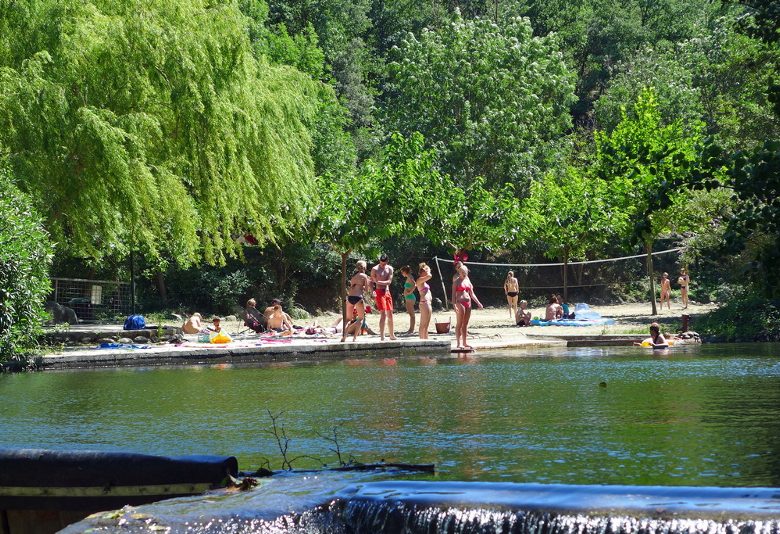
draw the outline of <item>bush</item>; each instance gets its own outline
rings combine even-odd
[[[718,309],[711,312],[706,316],[697,321],[697,328],[701,334],[712,336],[719,340],[726,341],[780,341],[780,301],[773,301],[750,295],[741,295],[733,298]]]
[[[45,317],[43,303],[51,288],[48,273],[53,247],[39,217],[34,211],[29,200],[11,181],[7,171],[0,167],[0,263],[0,366],[17,367],[19,363],[27,361],[30,350],[37,345],[37,338]]]

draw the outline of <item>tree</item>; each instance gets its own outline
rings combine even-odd
[[[42,227],[40,216],[36,214],[28,197],[15,186],[5,160],[5,154],[0,152],[0,245],[0,370],[4,362],[24,356],[29,349],[35,346],[44,315],[43,302],[50,289],[48,269],[51,262],[52,246],[49,236]]]
[[[439,31],[423,30],[419,38],[409,33],[391,55],[385,87],[385,115],[389,128],[407,134],[418,130],[441,155],[442,170],[464,185],[481,175],[489,188],[508,182],[513,183],[520,195],[524,194],[533,176],[538,176],[559,161],[565,145],[560,136],[571,124],[568,109],[573,100],[573,79],[565,64],[554,37],[534,38],[528,19],[515,18],[501,27],[486,19],[465,20],[458,17]]]
[[[425,194],[425,184],[438,173],[435,167],[435,155],[433,151],[424,149],[422,136],[417,134],[407,139],[395,133],[379,158],[366,160],[357,173],[338,176],[325,175],[318,178],[318,196],[320,204],[311,225],[311,232],[341,255],[341,271],[340,298],[346,333],[346,309],[342,306],[346,296],[347,270],[347,259],[353,251],[363,251],[373,243],[397,235],[421,235],[427,228],[419,222],[429,199]]]
[[[694,172],[698,159],[701,125],[693,124],[686,127],[678,120],[664,125],[653,88],[646,88],[640,94],[630,117],[624,109],[622,120],[611,133],[596,132],[596,174],[610,184],[611,196],[634,222],[629,237],[634,241],[640,241],[645,248],[653,314],[657,313],[655,295],[652,250],[654,240],[660,235],[674,230],[680,231],[695,227],[710,215],[702,211],[679,209],[688,199],[684,185]],[[680,217],[683,213],[695,215],[697,220]]]
[[[522,211],[523,228],[543,242],[546,248],[545,255],[552,259],[559,259],[563,264],[564,300],[568,299],[568,264],[571,259],[585,259],[586,253],[608,243],[623,232],[628,222],[626,212],[616,208],[611,199],[609,184],[604,180],[590,176],[570,165],[560,176],[550,173],[532,184],[530,194],[523,204]]]
[[[9,162],[20,180],[19,186],[32,196],[58,246],[75,255],[99,260],[107,256],[125,257],[133,248],[163,266],[169,261],[185,266],[200,259],[221,264],[226,256],[241,254],[233,235],[250,230],[262,243],[271,242],[303,221],[314,184],[309,123],[315,115],[317,86],[307,77],[290,68],[273,66],[251,54],[248,20],[233,2],[176,0],[24,1],[9,3],[0,13],[0,48],[0,139],[9,149]]]
[[[655,48],[648,47],[638,51],[636,55],[618,66],[606,92],[595,103],[595,119],[600,129],[611,132],[622,119],[621,109],[629,109],[632,104],[636,102],[641,91],[649,86],[654,89],[661,116],[674,120],[680,120],[685,124],[702,121],[704,114],[699,88],[694,86],[694,75],[680,59],[680,49],[676,47],[662,45]]]
[[[721,2],[706,0],[589,0],[584,2],[568,0],[532,0],[525,3],[519,14],[529,17],[537,35],[557,34],[566,57],[577,74],[576,94],[578,101],[572,110],[575,124],[591,129],[593,105],[601,96],[605,88],[609,86],[612,75],[621,71],[616,66],[634,61],[644,48],[665,43],[676,43],[708,34],[718,19],[728,11]]]
[[[275,25],[282,24],[293,36],[310,35],[313,28],[323,53],[329,73],[322,80],[332,82],[340,99],[350,114],[349,132],[354,136],[359,153],[364,157],[372,153],[375,141],[374,130],[377,126],[374,115],[375,99],[375,89],[372,81],[381,64],[381,58],[376,56],[373,49],[366,40],[373,23],[369,16],[370,0],[278,0],[270,4],[270,22]]]

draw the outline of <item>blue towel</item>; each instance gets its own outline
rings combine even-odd
[[[123,343],[115,343],[103,342],[97,347],[100,349],[148,349],[152,347],[149,345],[133,344]]]

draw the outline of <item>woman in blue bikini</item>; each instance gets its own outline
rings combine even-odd
[[[416,285],[415,279],[411,274],[411,267],[407,265],[399,269],[405,278],[403,286],[404,288],[403,293],[406,310],[410,318],[410,324],[409,328],[405,334],[408,335],[414,333],[415,327],[415,311],[416,297],[414,293]]]

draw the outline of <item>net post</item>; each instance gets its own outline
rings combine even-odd
[[[444,280],[441,273],[439,259],[436,255],[434,259],[436,263],[437,269],[442,286],[443,293],[444,297],[445,310],[449,309],[448,299],[446,291],[446,287],[444,283]]]

